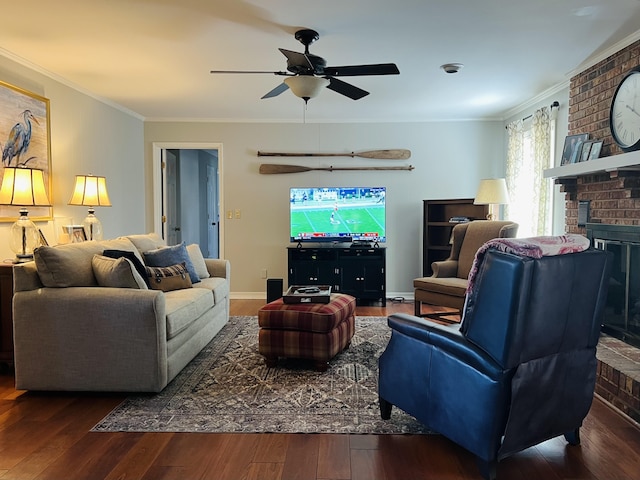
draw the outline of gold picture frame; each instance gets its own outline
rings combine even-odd
[[[44,171],[45,186],[49,200],[53,200],[51,189],[52,184],[51,161],[49,100],[39,95],[0,81],[0,186],[4,173],[5,167],[18,167],[22,166],[40,169]],[[29,219],[36,221],[52,220],[52,207],[35,207],[29,207]],[[19,206],[0,205],[0,222],[14,222],[19,216]]]

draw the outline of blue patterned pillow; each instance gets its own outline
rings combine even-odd
[[[143,253],[146,265],[153,267],[168,267],[174,265],[179,264],[184,262],[190,277],[192,283],[196,283],[200,281],[193,264],[188,254],[185,243],[181,243],[181,244],[169,247],[161,248]]]

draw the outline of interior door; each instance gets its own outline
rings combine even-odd
[[[217,180],[217,166],[211,163],[207,163],[207,172],[207,226],[208,254],[209,258],[219,258],[219,214]]]
[[[180,196],[178,163],[179,159],[175,151],[169,150],[163,150],[163,167],[164,205],[164,237],[168,245],[176,245],[182,242],[180,228],[180,219],[179,196]]]

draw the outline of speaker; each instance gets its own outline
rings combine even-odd
[[[267,279],[267,303],[274,301],[282,297],[283,293],[283,279],[278,278],[276,279]]]

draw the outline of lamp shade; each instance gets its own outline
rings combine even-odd
[[[9,246],[16,254],[16,263],[29,261],[33,259],[33,253],[40,243],[40,234],[36,226],[28,217],[28,206],[50,206],[44,183],[44,172],[40,169],[5,167],[0,192],[0,204],[7,205],[20,206],[20,216],[10,229],[10,239]]]
[[[496,179],[485,179],[481,180],[477,193],[475,197],[474,204],[481,205],[493,204],[500,205],[509,203],[509,196],[505,178],[498,178]]]
[[[324,88],[330,83],[329,79],[321,77],[316,77],[312,75],[298,75],[285,78],[284,82],[292,91],[296,96],[307,100],[316,97],[320,92]]]
[[[111,206],[106,186],[106,178],[101,176],[85,175],[76,175],[74,190],[68,205],[97,206]]]
[[[43,170],[37,169],[25,168],[5,167],[2,184],[0,188],[0,204],[4,205],[25,206],[50,206],[45,187]]]

